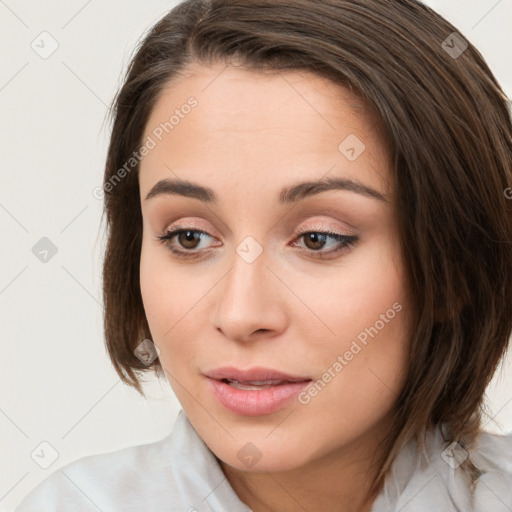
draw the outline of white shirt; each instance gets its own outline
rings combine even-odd
[[[17,508],[17,512],[251,512],[250,508],[241,502],[225,477],[214,455],[199,436],[181,409],[170,434],[163,439],[153,443],[125,448],[115,452],[85,457],[69,464],[53,473],[34,489]],[[374,503],[371,512],[512,512],[512,433],[504,436],[481,433],[476,448],[468,454],[482,473],[476,481],[474,504],[471,503],[470,490],[457,463],[463,453],[460,449],[442,453],[447,447],[439,428],[427,435],[426,458],[418,451],[414,440],[409,441],[399,454],[381,492]]]

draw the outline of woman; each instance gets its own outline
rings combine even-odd
[[[251,511],[340,510],[346,512],[512,510],[512,435],[498,436],[483,432],[482,408],[485,390],[505,352],[512,329],[512,203],[505,192],[512,185],[512,127],[504,93],[478,51],[445,20],[416,0],[210,0],[187,0],[155,25],[137,50],[113,107],[113,126],[103,185],[109,235],[104,264],[105,337],[113,365],[123,380],[143,393],[140,376],[147,370],[167,378],[183,408],[170,435],[159,442],[80,459],[48,478],[20,505],[19,512],[38,510]]]

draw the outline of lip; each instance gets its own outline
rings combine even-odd
[[[242,370],[232,367],[225,367],[209,371],[205,375],[215,398],[229,411],[244,416],[260,416],[270,414],[284,407],[306,387],[311,383],[312,379],[308,377],[294,376],[269,368],[257,367],[246,370]],[[287,381],[259,390],[249,390],[237,389],[222,381],[222,379],[229,379],[236,380],[242,383],[250,381],[274,380]]]
[[[295,376],[287,374],[271,368],[259,367],[255,367],[244,370],[233,367],[223,367],[211,370],[205,373],[206,376],[215,380],[229,379],[236,380],[240,382],[258,381],[265,380],[281,380],[289,382],[302,382],[311,380],[311,377],[307,376]]]

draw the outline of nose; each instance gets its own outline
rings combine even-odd
[[[215,326],[226,336],[235,341],[252,341],[266,333],[266,337],[277,335],[286,328],[287,320],[285,301],[285,287],[273,273],[264,250],[253,262],[235,251],[232,258],[232,267],[216,288],[216,304],[213,321]]]

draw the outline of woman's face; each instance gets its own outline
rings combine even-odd
[[[373,453],[374,442],[390,422],[393,406],[404,383],[407,358],[409,308],[401,258],[390,163],[375,123],[348,90],[310,73],[291,72],[268,74],[220,64],[209,67],[195,66],[191,74],[168,87],[152,112],[143,138],[148,151],[141,164],[139,178],[143,219],[143,237],[140,273],[142,295],[149,326],[169,382],[193,426],[217,457],[232,467],[248,471],[277,471],[297,468],[356,446]],[[184,230],[166,241],[156,238],[179,228]],[[224,383],[222,376],[241,382]]]

